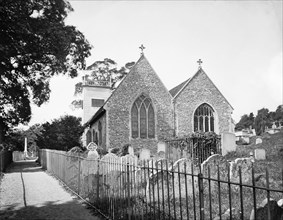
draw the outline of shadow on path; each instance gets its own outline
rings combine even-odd
[[[40,166],[33,160],[22,161],[14,162],[6,169],[6,173],[0,187],[0,219],[46,219],[76,219],[97,220],[102,218],[94,216],[93,210],[87,210],[78,199],[76,199],[67,192],[63,188],[56,179],[44,172],[41,166]]]
[[[78,219],[85,220],[97,220],[102,219],[97,217],[91,216],[90,213],[94,211],[90,210],[86,213],[82,211],[84,207],[75,200],[67,202],[61,204],[56,202],[47,202],[38,206],[35,205],[31,206],[24,207],[17,209],[12,205],[4,207],[0,212],[0,220],[1,219],[28,220],[30,219],[35,220],[41,220],[45,219],[47,220],[52,219],[57,220],[62,219],[64,220],[69,219],[80,220]],[[79,204],[82,208],[81,210],[77,208]],[[96,214],[95,212],[91,214]]]
[[[14,162],[9,165],[6,170],[6,173],[23,172],[38,172],[43,171],[41,166],[38,165],[35,161],[36,160],[23,160],[25,161],[20,161]]]

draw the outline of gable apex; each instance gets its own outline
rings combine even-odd
[[[216,89],[219,93],[224,99],[230,107],[231,107],[233,111],[235,109],[232,106],[225,97],[220,91],[217,87],[205,72],[201,67],[200,67],[196,73],[190,78],[184,82],[170,90],[170,92],[173,97],[173,99],[173,100],[177,98],[178,96],[190,82],[200,74],[203,73],[208,79],[211,83]],[[173,96],[173,92],[175,92],[175,95]],[[178,92],[177,90],[178,88]]]

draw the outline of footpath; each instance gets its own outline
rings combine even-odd
[[[61,219],[65,220],[69,219],[80,220],[98,220],[103,218],[93,216],[89,210],[73,196],[64,189],[55,178],[49,175],[45,172],[33,161],[13,162],[8,168],[0,184],[0,219],[19,219],[54,220]]]

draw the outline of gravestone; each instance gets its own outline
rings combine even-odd
[[[129,154],[126,155],[121,157],[120,158],[121,163],[120,161],[122,168],[121,166],[121,170],[125,172],[128,168],[130,171],[134,171],[136,166],[137,166],[138,162],[138,158],[136,156]],[[129,165],[129,168],[126,167]]]
[[[118,190],[118,177],[120,173],[121,166],[121,162],[120,158],[116,155],[112,153],[108,153],[101,158],[100,163],[99,170],[99,174],[102,175],[105,181],[103,187],[105,188],[104,191],[109,190],[112,192],[116,190]],[[113,194],[114,193],[110,194],[113,195]]]
[[[89,151],[86,158],[81,161],[81,166],[82,180],[81,184],[82,188],[81,189],[81,195],[88,199],[88,200],[92,202],[96,197],[96,188],[99,176],[98,171],[99,155],[96,149],[97,149],[97,145],[95,143],[91,142],[87,147]]]
[[[158,142],[157,149],[157,153],[159,153],[161,151],[165,152],[166,150],[166,143],[164,142]]]
[[[278,206],[283,209],[283,199],[281,199],[277,201]]]
[[[276,129],[277,127],[275,123],[276,122],[273,122],[272,127],[272,129]]]
[[[97,151],[97,145],[94,143],[92,142],[88,144],[87,148],[89,151],[87,157],[89,159],[98,159],[99,157],[99,155]]]
[[[159,151],[157,154],[158,159],[166,158],[165,157],[165,151]]]
[[[202,172],[205,177],[208,177],[209,174],[208,169],[210,169],[210,177],[216,179],[218,178],[218,166],[219,168],[219,175],[221,180],[226,180],[228,179],[227,172],[228,174],[229,162],[226,160],[225,160],[223,156],[218,154],[214,154],[209,157],[201,164],[201,168]]]
[[[272,200],[269,201],[269,204],[266,200],[265,202],[266,198],[262,203],[259,208],[256,209],[256,220],[264,220],[268,219],[268,207],[269,205],[270,215],[270,220],[279,220],[283,219],[283,209],[279,207],[276,201]],[[253,209],[250,215],[250,220],[255,220],[255,216],[254,211]],[[263,206],[261,205],[265,203],[265,205]]]
[[[166,170],[167,167],[169,167],[168,160],[164,158],[160,158],[162,159],[158,159],[155,163],[155,167],[160,170],[162,170],[160,169]]]
[[[108,153],[102,157],[100,161],[100,164],[99,169],[100,167],[99,173],[105,175],[108,173],[112,171],[119,171],[121,167],[121,161],[119,157],[115,154],[111,153]]]
[[[201,165],[201,169],[203,176],[207,178],[213,179],[215,179],[210,181],[210,188],[212,192],[212,194],[217,194],[218,190],[219,190],[218,179],[219,177],[219,180],[227,181],[228,180],[228,176],[229,162],[225,160],[223,156],[218,154],[214,154],[207,158]],[[209,186],[209,181],[205,180],[204,181],[204,187],[205,191]],[[227,188],[226,185],[228,184],[220,182],[220,187],[223,188]]]
[[[133,155],[134,155],[134,150],[132,146],[129,146],[128,149],[128,154]]]
[[[239,169],[241,169],[242,181],[242,183],[251,183],[252,179],[252,170],[253,158],[251,157],[247,158],[237,158],[235,161],[231,162],[230,169],[230,178],[232,182],[239,182],[240,180],[239,173]]]
[[[149,203],[153,201],[162,201],[163,197],[167,202],[169,195],[169,199],[173,198],[172,197],[172,174],[168,172],[162,171],[164,172],[158,172],[150,175],[149,179],[147,179],[146,188],[146,202]]]
[[[262,142],[262,139],[261,138],[257,138],[256,141],[256,145],[259,144],[263,143]]]
[[[194,165],[192,160],[190,159],[185,158],[181,158],[174,163],[172,167],[173,174],[174,179],[174,183],[175,189],[174,187],[175,193],[175,197],[177,198],[182,197],[180,198],[185,198],[186,194],[186,190],[189,196],[193,195],[193,190],[196,192],[194,193],[198,192],[198,179],[196,175],[200,172],[199,171],[198,167]]]
[[[150,158],[150,150],[148,149],[142,149],[140,153],[139,159],[142,160],[149,160]]]
[[[258,160],[265,160],[266,158],[266,153],[265,149],[255,149],[255,159]]]

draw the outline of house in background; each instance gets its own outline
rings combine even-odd
[[[91,141],[95,142],[101,147],[105,149],[116,147],[121,147],[126,144],[130,144],[137,153],[142,149],[147,148],[152,155],[157,152],[157,146],[166,139],[171,138],[176,136],[181,137],[195,131],[213,131],[219,134],[234,132],[232,117],[233,108],[217,88],[200,66],[196,73],[189,79],[169,91],[168,91],[144,55],[143,53],[140,58],[121,82],[115,90],[111,90],[110,82],[85,82],[83,88],[83,93],[84,97],[83,104],[85,131],[84,144],[86,145]]]

